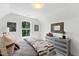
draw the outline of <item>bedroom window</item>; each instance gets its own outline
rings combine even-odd
[[[23,21],[22,24],[22,37],[26,36],[30,36],[30,22]]]

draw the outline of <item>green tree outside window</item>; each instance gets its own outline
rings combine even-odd
[[[23,38],[25,36],[30,36],[30,22],[27,22],[23,21],[22,24],[22,34]]]

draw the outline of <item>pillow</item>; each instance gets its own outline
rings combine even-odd
[[[30,43],[34,42],[38,40],[43,40],[35,37],[30,37],[28,38],[24,39],[30,42]]]
[[[25,39],[26,40],[31,43],[32,42],[36,40],[32,37],[30,37]]]

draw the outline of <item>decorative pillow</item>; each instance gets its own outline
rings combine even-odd
[[[45,35],[52,37],[53,37],[53,33],[50,33],[50,32]]]

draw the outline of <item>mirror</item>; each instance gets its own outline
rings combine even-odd
[[[54,26],[54,30],[60,30],[60,26],[58,25],[59,26]]]
[[[57,23],[51,24],[51,32],[58,33],[63,33],[64,31],[64,22],[59,22],[61,23]]]

